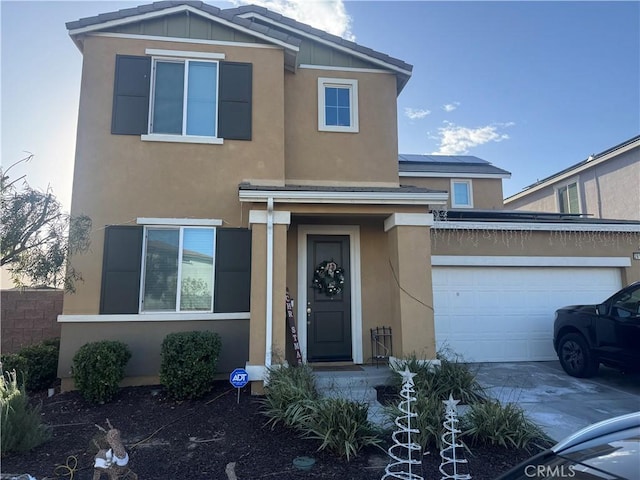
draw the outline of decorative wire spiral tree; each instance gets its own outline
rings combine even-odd
[[[441,480],[470,480],[471,476],[467,473],[458,473],[458,468],[460,464],[467,464],[467,460],[463,457],[457,458],[457,449],[464,446],[456,441],[456,435],[461,431],[457,429],[458,419],[456,407],[460,400],[454,400],[450,393],[449,399],[445,401],[445,420],[443,424],[445,431],[441,437],[444,448],[439,452],[442,459],[439,470],[442,474]]]
[[[395,423],[398,428],[392,435],[394,443],[388,450],[389,456],[395,461],[388,464],[385,469],[385,473],[381,480],[392,478],[406,480],[423,480],[423,477],[413,472],[413,466],[421,466],[421,460],[412,457],[412,453],[420,450],[420,445],[412,441],[412,435],[417,435],[420,430],[411,427],[411,420],[417,417],[416,413],[412,412],[411,404],[416,401],[413,377],[417,374],[410,372],[406,366],[404,372],[399,372],[403,379],[403,384],[400,394],[403,399],[399,402],[398,407],[402,414],[395,418]]]

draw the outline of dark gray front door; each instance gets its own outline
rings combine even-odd
[[[352,361],[351,322],[351,273],[349,267],[350,260],[349,243],[349,236],[337,235],[308,235],[307,240],[307,355],[308,361]],[[344,285],[341,293],[330,296],[312,287],[315,269],[324,261],[333,261],[344,270]]]

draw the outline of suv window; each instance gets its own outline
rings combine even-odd
[[[636,289],[629,291],[625,291],[613,299],[612,306],[612,314],[623,318],[627,318],[633,316],[638,316],[640,313],[640,284]]]

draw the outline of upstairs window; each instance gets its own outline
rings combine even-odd
[[[472,193],[472,186],[470,180],[451,180],[451,200],[452,208],[473,208]]]
[[[359,131],[358,118],[358,94],[357,90],[358,84],[357,80],[353,80],[333,78],[324,78],[322,77],[318,79],[318,128],[320,131],[343,132],[357,133]]]
[[[218,62],[186,60],[181,61],[167,60],[154,60],[154,74],[152,88],[152,112],[149,131],[154,134],[190,135],[194,136],[217,137],[217,104]]]
[[[248,63],[223,61],[224,55],[213,52],[193,52],[147,49],[148,56],[116,55],[115,75],[111,133],[115,135],[140,135],[142,140],[153,141],[219,144],[226,140],[252,140],[252,64]]]
[[[559,209],[559,213],[568,213],[575,214],[580,213],[578,190],[577,183],[574,182],[558,188],[557,193]]]

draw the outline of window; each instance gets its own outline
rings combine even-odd
[[[577,183],[575,182],[559,188],[557,191],[559,210],[560,213],[580,213],[580,212]]]
[[[217,103],[218,63],[213,61],[175,60],[155,60],[152,97],[152,112],[149,132],[156,134],[166,134],[217,137]]]
[[[178,227],[176,228],[147,228],[145,233],[143,280],[140,311],[197,311],[212,312],[213,305],[215,229],[202,227]]]
[[[472,194],[472,185],[470,180],[451,180],[451,202],[452,208],[469,208],[473,207]]]
[[[250,312],[251,262],[251,230],[241,228],[215,228],[222,220],[210,219],[160,218],[138,217],[138,225],[112,225],[105,228],[100,306],[100,314],[179,313],[191,314],[201,313]]]
[[[322,77],[318,79],[318,129],[321,131],[344,132],[356,133],[359,131],[358,118],[358,103],[357,80],[353,80]]]
[[[111,133],[117,135],[140,135],[142,140],[152,141],[221,144],[224,140],[252,140],[252,64],[247,63],[223,61],[224,55],[210,52],[192,52],[146,49],[147,56],[116,55]],[[149,55],[162,55],[155,58]]]

